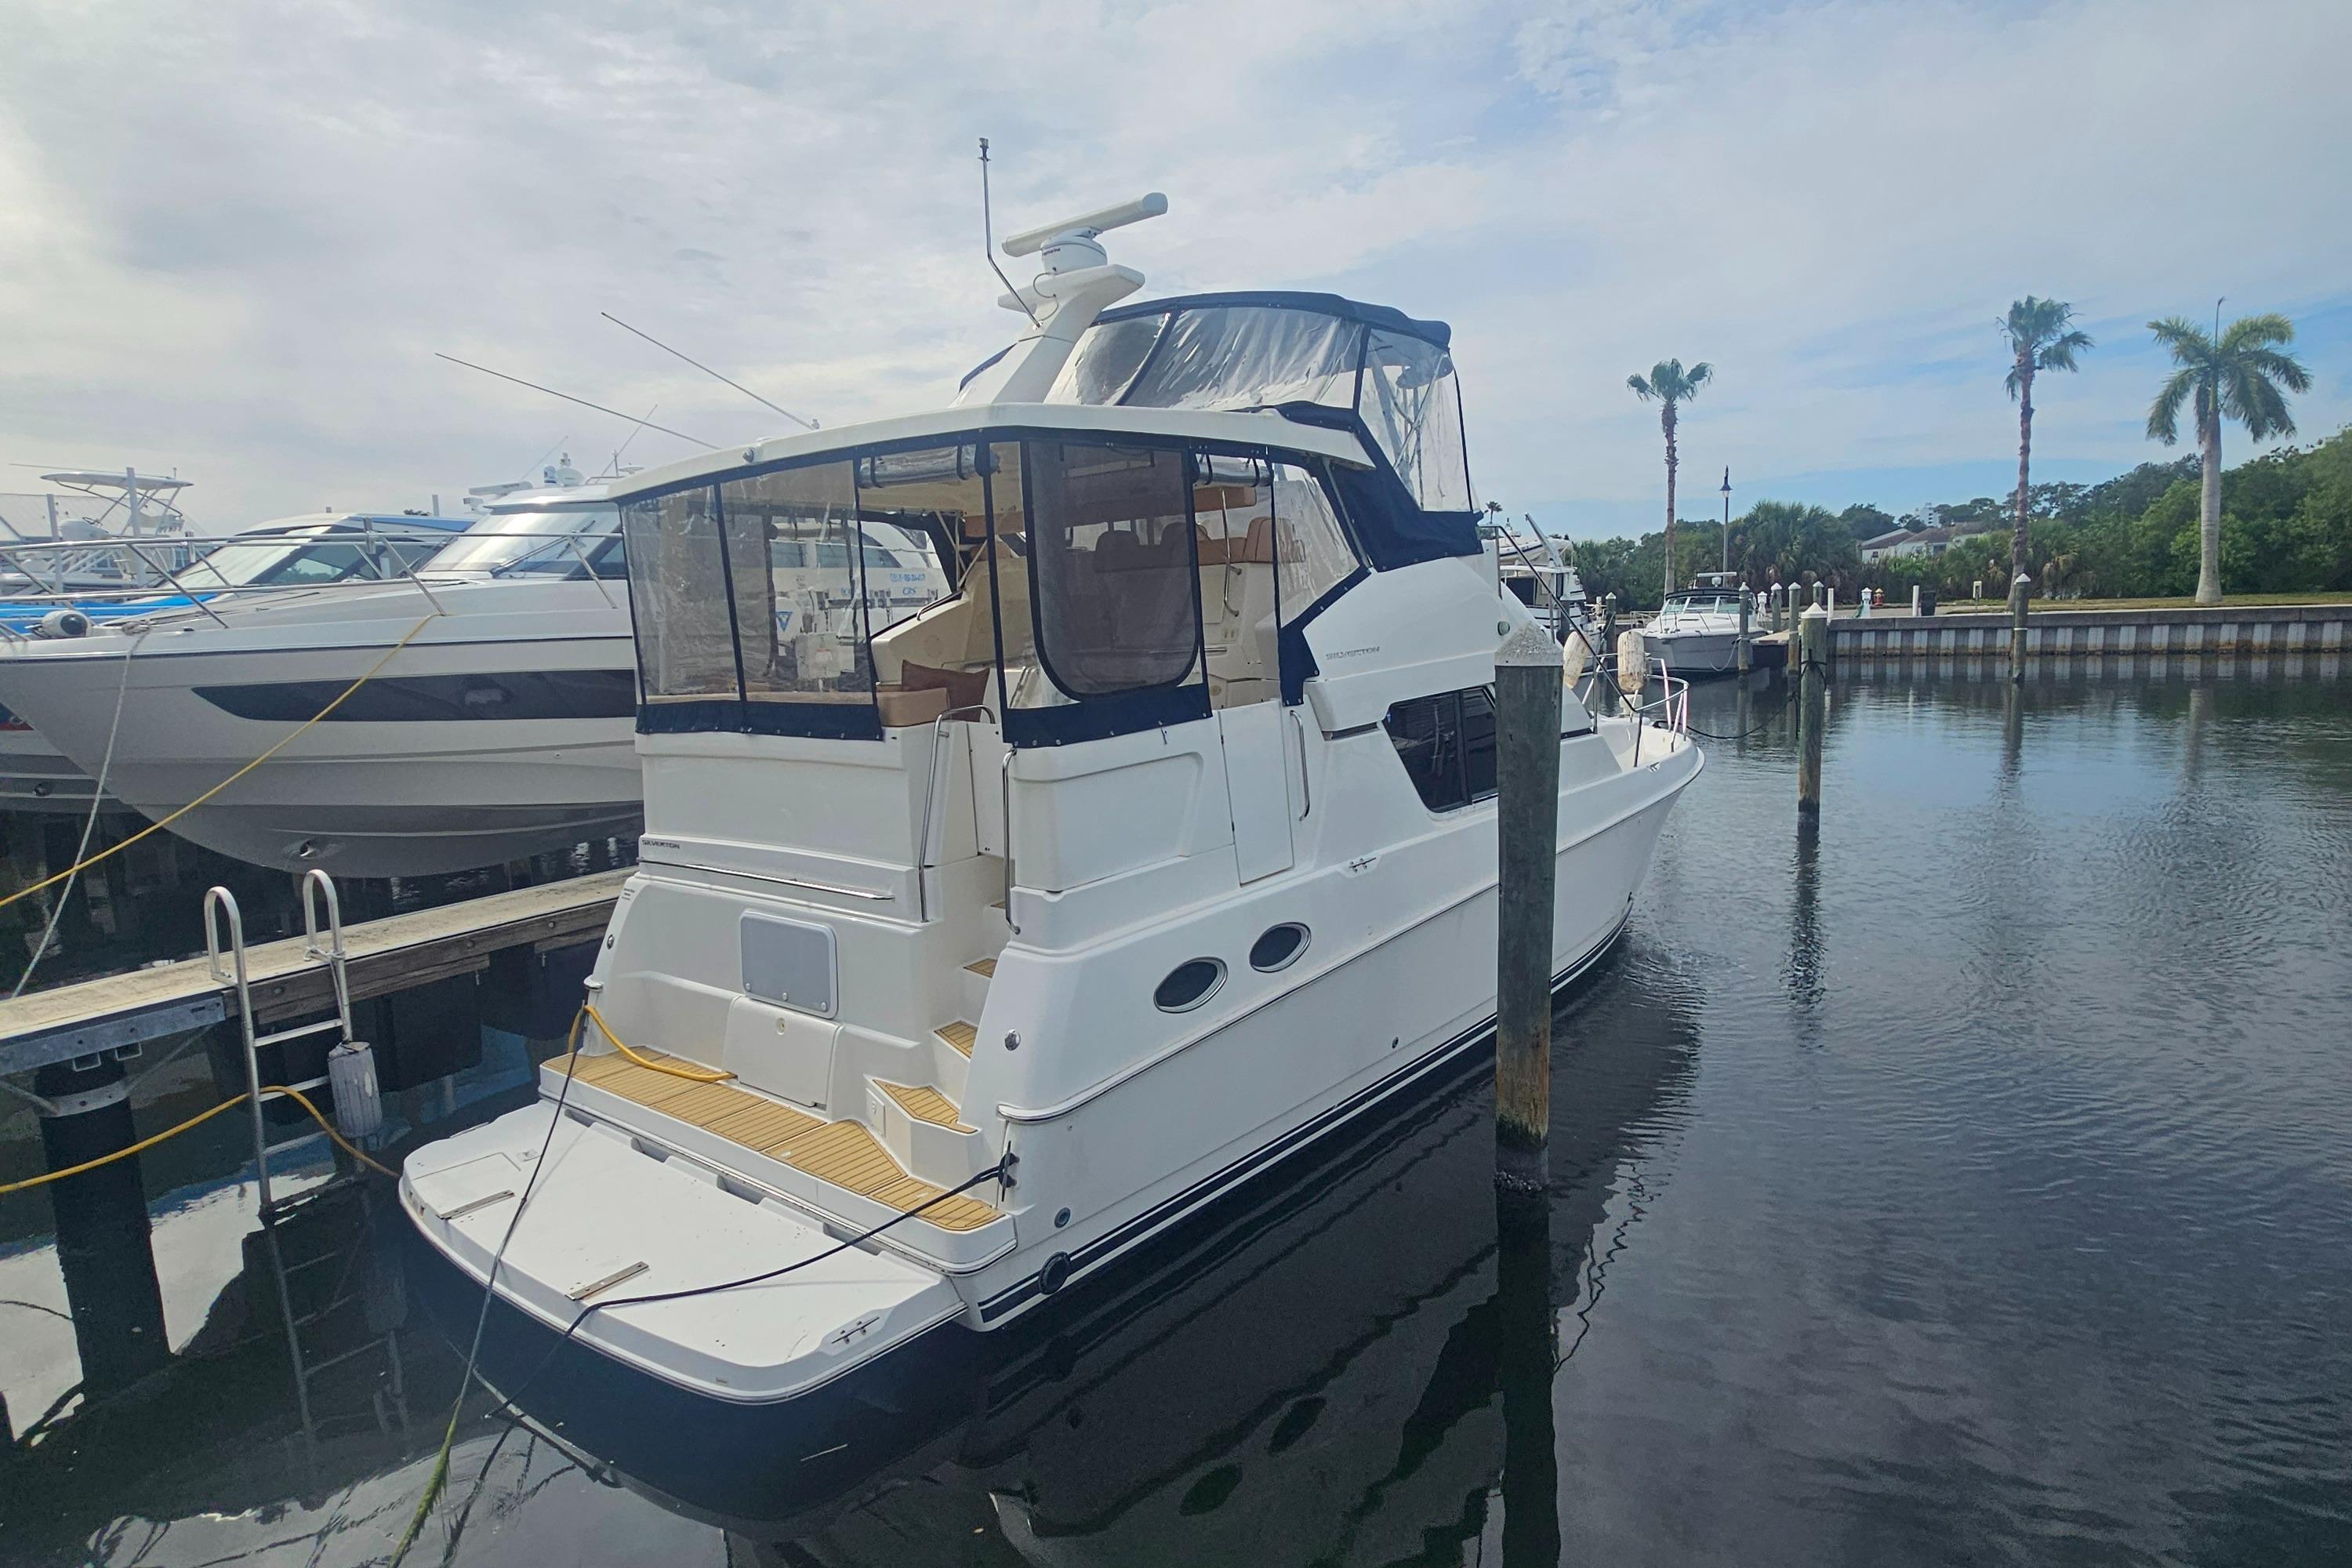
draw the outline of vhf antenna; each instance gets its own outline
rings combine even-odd
[[[1042,324],[996,262],[990,195],[989,164],[989,139],[982,136],[979,140],[979,155],[982,180],[984,254],[993,272],[1034,328],[1042,331]]]
[[[608,311],[599,312],[607,320],[750,397],[772,411],[813,432],[820,427],[818,423],[792,413],[731,379],[613,315]]]
[[[715,445],[688,435],[565,393],[484,367],[436,351],[436,356],[456,364],[556,397],[628,422],[686,440],[710,450],[719,449]]]

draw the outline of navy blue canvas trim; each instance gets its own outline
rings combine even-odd
[[[1357,411],[1308,403],[1281,404],[1275,411],[1293,422],[1346,432],[1357,437],[1373,467],[1369,469],[1335,462],[1327,470],[1330,485],[1340,499],[1361,554],[1377,570],[1391,570],[1430,560],[1480,554],[1484,547],[1476,532],[1476,512],[1433,512],[1423,510],[1403,483]]]
[[[1043,708],[1009,708],[1004,711],[1003,731],[1007,743],[1017,748],[1066,744],[1166,727],[1209,718],[1211,711],[1210,695],[1205,684],[1195,682],[1176,687],[1152,689],[1090,698],[1074,704]]]
[[[1322,611],[1370,575],[1367,569],[1359,565],[1296,618],[1278,626],[1277,640],[1280,687],[1284,703],[1295,706],[1303,700],[1304,681],[1319,673],[1319,667],[1305,637],[1305,629]]]
[[[1362,302],[1334,294],[1310,291],[1253,290],[1192,294],[1122,305],[1102,311],[1095,321],[1103,323],[1181,310],[1255,307],[1295,310],[1333,317],[1412,336],[1443,348],[1450,347],[1451,328],[1446,322],[1410,317],[1393,308]]]
[[[1068,1255],[1071,1278],[1107,1257],[1269,1165],[1381,1099],[1433,1072],[1463,1050],[1492,1037],[1496,1021],[1491,1016],[1250,1155],[1245,1156]],[[1631,900],[1614,927],[1594,946],[1553,978],[1555,993],[1574,982],[1592,967],[1622,934],[1630,921]],[[980,1304],[982,1321],[992,1321],[1040,1294],[1039,1276],[1032,1275]]]
[[[641,703],[637,710],[635,731],[642,734],[669,734],[714,731],[732,731],[740,729],[741,702],[731,696],[724,698],[656,700]]]
[[[777,698],[764,698],[744,701],[740,729],[746,733],[800,736],[817,739],[882,740],[883,731],[874,697],[868,692],[862,702],[803,702]]]
[[[978,363],[964,374],[958,384],[958,391],[961,391],[982,374],[1001,362],[1011,353],[1014,344],[1008,344]]]

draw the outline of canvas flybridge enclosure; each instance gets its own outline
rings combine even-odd
[[[981,705],[1000,715],[1013,745],[1054,744],[1182,722],[1238,703],[1298,697],[1310,660],[1297,627],[1360,571],[1360,553],[1334,500],[1328,459],[1317,455],[1121,433],[986,430],[942,444],[854,447],[780,466],[748,469],[624,503],[645,699],[638,723],[646,733],[721,730],[853,740]],[[873,608],[871,553],[851,543],[877,525],[929,541],[953,591],[913,617],[885,626]],[[814,552],[828,565],[786,569]]]
[[[1301,628],[1364,572],[1478,552],[1446,328],[1329,295],[1200,296],[1110,311],[1082,338],[1048,404],[964,410],[969,428],[860,444],[844,430],[772,443],[732,468],[703,463],[622,501],[645,696],[638,728],[648,733],[717,730],[863,740],[950,711],[987,707],[1014,746],[1059,743],[1146,730],[1257,700],[1297,702],[1315,664]],[[897,625],[877,611],[876,537],[924,542],[947,595]],[[1297,441],[1223,438],[1268,429]]]
[[[1353,509],[1379,518],[1363,534],[1370,564],[1384,571],[1437,556],[1477,553],[1464,426],[1447,325],[1329,294],[1263,291],[1194,295],[1105,310],[1079,340],[1048,396],[1049,402],[1115,406],[1277,411],[1288,418],[1356,433],[1395,490],[1366,475],[1351,486]]]

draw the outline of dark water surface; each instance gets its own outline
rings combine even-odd
[[[2352,1563],[2352,688],[2328,670],[2141,665],[2005,684],[1945,667],[1839,672],[1818,840],[1800,838],[1787,721],[1721,743],[1675,816],[1622,949],[1560,1013],[1548,1281],[1529,1345],[1500,1295],[1485,1067],[1331,1147],[1032,1325],[975,1340],[805,1484],[724,1496],[671,1463],[687,1433],[625,1417],[594,1458],[467,1407],[443,1503],[410,1563],[1012,1564],[1498,1563],[1555,1524],[1563,1561],[1616,1563]],[[179,1365],[147,1396],[40,1415],[72,1381],[70,1327],[47,1310],[57,1267],[38,1237],[1,1254],[0,1378],[22,1444],[0,1466],[0,1559],[37,1563],[352,1564],[384,1560],[423,1487],[457,1384],[457,1357],[385,1258],[404,1222],[383,1210],[374,1251],[345,1199],[307,1216],[331,1272],[378,1303],[352,1359],[321,1377],[306,1440],[280,1345],[261,1329],[249,1186],[227,1165],[163,1201],[156,1231]],[[1727,733],[1743,710],[1727,684],[1698,692],[1694,722]],[[1748,722],[1781,702],[1759,679]],[[515,1081],[522,1045],[488,1054]]]

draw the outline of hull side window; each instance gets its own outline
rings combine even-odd
[[[1494,796],[1496,792],[1496,717],[1490,693],[1483,687],[1402,701],[1392,705],[1382,722],[1401,763],[1425,806],[1433,813],[1448,812]]]

